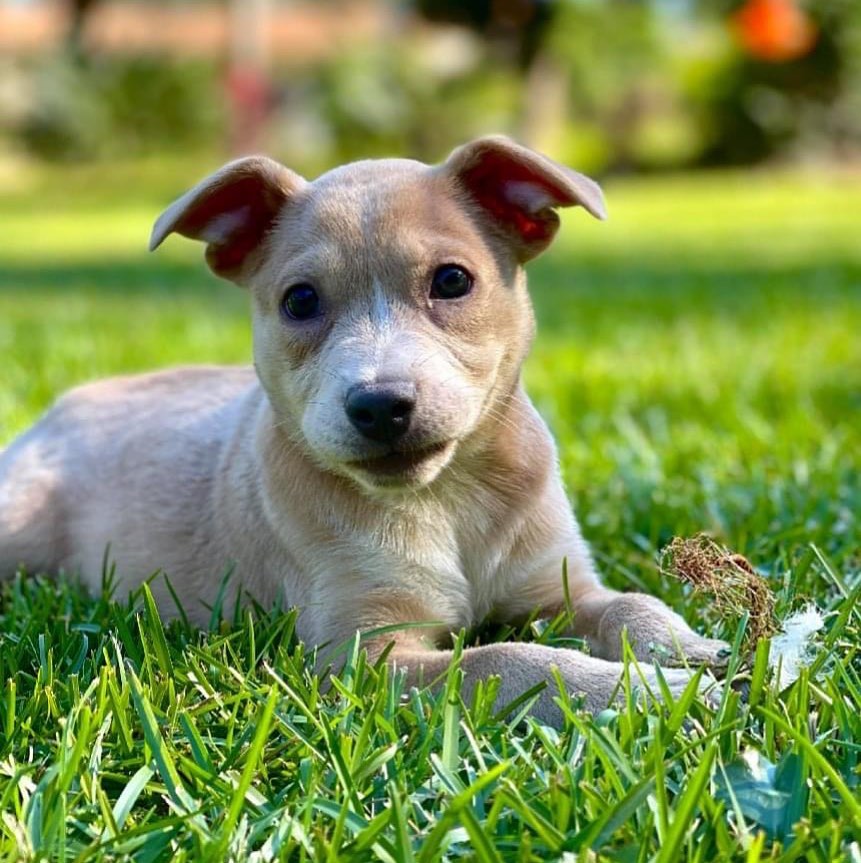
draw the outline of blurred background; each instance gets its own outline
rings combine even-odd
[[[0,0],[0,447],[30,424],[62,391],[86,379],[182,363],[250,361],[247,295],[207,273],[199,245],[174,238],[151,257],[145,250],[153,220],[170,201],[233,154],[263,150],[309,177],[349,159],[395,154],[439,162],[453,146],[484,132],[505,132],[602,181],[611,219],[599,224],[577,209],[563,213],[564,227],[552,249],[529,267],[540,333],[524,374],[530,392],[556,433],[566,482],[610,584],[655,589],[654,551],[672,536],[706,529],[776,572],[811,541],[838,565],[861,568],[861,464],[861,2],[850,0],[446,0]]]
[[[861,4],[853,0],[401,0],[0,0],[0,153],[7,157],[76,162],[198,149],[228,153],[264,148],[307,173],[354,157],[396,153],[436,161],[454,144],[485,131],[505,131],[582,169],[599,173],[661,170],[782,160],[853,160],[861,153]]]

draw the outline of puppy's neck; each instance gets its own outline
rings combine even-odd
[[[513,505],[534,494],[556,468],[556,452],[550,433],[518,380],[511,391],[497,398],[489,408],[475,432],[459,451],[452,465],[477,484],[495,490],[498,495],[510,499]]]

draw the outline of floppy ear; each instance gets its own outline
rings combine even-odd
[[[570,169],[503,136],[491,136],[478,139],[455,149],[440,169],[452,175],[474,201],[478,203],[511,239],[521,263],[540,254],[551,242],[558,228],[559,218],[553,208],[580,205],[596,218],[606,219],[606,212],[601,188],[591,179]]]
[[[149,249],[154,250],[173,232],[207,243],[206,258],[212,270],[221,277],[240,282],[259,261],[258,253],[261,242],[290,196],[306,182],[301,177],[269,158],[255,155],[229,163],[207,178],[172,204],[157,220],[152,231]]]

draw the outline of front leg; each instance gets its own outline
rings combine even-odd
[[[656,597],[640,593],[618,593],[597,585],[572,596],[573,613],[573,633],[587,640],[594,655],[613,660],[621,659],[624,632],[637,659],[667,665],[700,664],[704,663],[714,667],[725,666],[730,653],[729,646],[726,642],[701,636],[692,630],[681,616],[674,612]],[[553,603],[547,610],[558,610],[560,605]]]
[[[655,597],[641,593],[621,593],[605,588],[598,579],[582,540],[568,545],[568,596],[573,614],[571,634],[586,640],[593,655],[608,660],[619,661],[622,656],[623,632],[638,660],[669,666],[707,664],[718,669],[726,665],[730,651],[726,642],[701,636],[692,630],[683,618]],[[538,566],[524,567],[527,573],[497,605],[497,615],[503,620],[513,621],[523,618],[537,609],[542,617],[552,617],[565,607],[566,599],[560,565],[566,552],[558,548],[552,554],[543,556]]]
[[[496,643],[463,650],[460,666],[464,674],[462,695],[468,702],[478,682],[494,675],[501,680],[494,709],[501,710],[525,692],[540,684],[545,685],[531,709],[531,715],[545,724],[562,727],[563,714],[557,703],[558,689],[552,670],[557,669],[568,694],[590,712],[596,713],[623,700],[624,692],[622,681],[625,670],[624,664],[595,658],[578,651],[529,643]],[[425,643],[408,638],[397,639],[387,659],[394,670],[406,670],[409,685],[432,685],[440,687],[453,659],[452,650],[434,650]],[[631,671],[632,689],[641,697],[647,688],[658,699],[662,695],[655,668],[643,666],[638,673]],[[678,698],[691,681],[691,673],[684,669],[667,669],[661,672],[673,698]],[[369,643],[369,652],[372,656],[390,642],[391,637]]]
[[[538,610],[542,616],[553,617],[565,606],[566,599],[562,576],[562,562],[567,559],[568,593],[573,613],[572,634],[586,639],[594,656],[618,662],[622,655],[622,637],[624,632],[638,660],[665,665],[706,664],[716,667],[725,666],[730,650],[725,642],[702,637],[693,631],[682,618],[657,598],[641,593],[620,593],[607,589],[601,584],[558,475],[549,478],[542,493],[535,498],[501,570],[495,612],[500,621],[515,622]]]
[[[571,699],[579,700],[589,712],[598,712],[622,700],[625,664],[592,657],[578,651],[528,643],[495,643],[464,649],[460,661],[463,678],[462,696],[468,703],[478,682],[495,675],[500,681],[494,709],[502,710],[525,692],[539,685],[544,685],[531,709],[531,715],[546,724],[561,728],[564,717],[557,703],[558,687],[553,673],[556,669]],[[409,595],[375,595],[371,592],[364,603],[356,604],[350,617],[330,621],[331,631],[339,633],[332,643],[344,643],[358,623],[364,632],[363,644],[373,662],[386,651],[387,662],[393,670],[406,672],[408,685],[442,688],[453,659],[453,651],[437,646],[448,633],[446,627],[433,625],[415,628],[413,623],[434,621],[434,603]],[[641,696],[647,690],[657,697],[662,695],[656,671],[644,665],[638,672],[631,671],[632,688]],[[691,673],[681,669],[666,669],[663,677],[673,697],[679,697],[691,679]],[[374,634],[380,628],[387,630],[384,634]]]

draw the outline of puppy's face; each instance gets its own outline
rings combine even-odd
[[[461,444],[480,432],[484,419],[499,416],[501,402],[514,387],[533,332],[533,320],[521,264],[548,245],[559,223],[552,207],[579,203],[603,217],[600,192],[592,182],[502,138],[481,139],[456,151],[444,165],[433,167],[402,159],[361,162],[339,168],[309,183],[268,160],[243,160],[228,166],[175,204],[155,226],[153,245],[173,230],[207,241],[209,263],[218,273],[248,286],[253,302],[255,364],[262,383],[284,429],[326,469],[350,476],[369,491],[430,484],[449,464]]]
[[[417,163],[384,161],[348,166],[323,177],[298,191],[269,237],[266,260],[250,281],[254,305],[255,357],[259,375],[278,414],[287,418],[322,465],[348,474],[366,486],[428,483],[449,463],[459,443],[473,434],[485,411],[493,409],[497,392],[510,390],[533,329],[530,307],[516,260],[458,200],[446,178]]]

